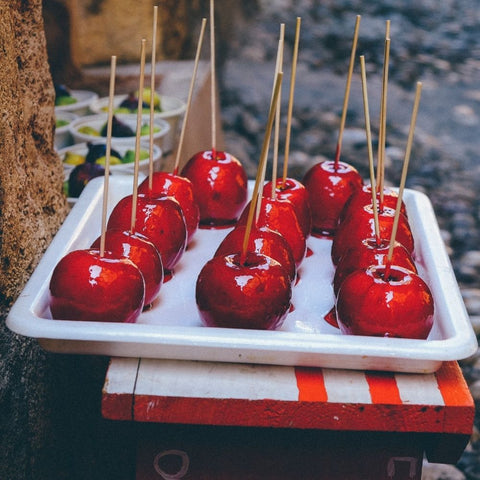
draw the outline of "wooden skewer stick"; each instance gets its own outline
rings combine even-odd
[[[281,117],[280,119],[281,107],[281,85],[277,103],[275,116],[274,135],[273,155],[272,170],[272,187],[271,198],[275,200],[276,194],[276,187],[278,163],[279,138],[280,132],[280,125]],[[284,37],[285,25],[283,22],[280,26],[280,31],[277,54],[275,74],[276,75],[283,70]]]
[[[131,226],[130,230],[132,234],[135,230],[138,189],[138,177],[139,169],[140,147],[140,139],[142,120],[142,101],[144,86],[145,56],[145,48],[146,40],[142,38],[141,45],[141,55],[139,85],[138,104],[137,117],[136,132],[135,149],[134,164],[133,187],[131,222]]]
[[[389,66],[390,44],[390,40],[389,36],[390,30],[390,22],[388,19],[386,26],[386,34],[384,52],[384,61],[382,79],[382,88],[380,108],[380,118],[379,131],[378,152],[377,181],[377,186],[380,196],[380,210],[383,210],[384,194],[384,185],[385,155],[386,133],[386,129],[388,86]]]
[[[261,200],[263,196],[263,187],[265,182],[266,168],[269,151],[270,138],[266,145],[265,156],[266,158],[262,169],[260,169],[260,165],[258,171],[261,176],[261,180],[260,183],[261,187],[258,193],[258,198],[255,199],[256,203],[256,221],[260,215],[261,207]],[[276,63],[274,81],[272,86],[271,101],[272,103],[275,90],[275,85],[277,80],[277,76],[278,72],[282,71],[281,66],[282,60],[281,62],[280,56],[283,52],[283,37],[282,24],[281,26],[277,50]],[[280,86],[279,97],[281,96],[281,84]],[[275,192],[272,191],[272,198],[274,198]],[[259,164],[262,164],[261,158]]]
[[[388,278],[388,276],[392,260],[396,234],[397,232],[398,226],[402,203],[403,194],[406,181],[407,174],[411,152],[415,127],[421,94],[422,84],[421,82],[417,82],[416,91],[410,126],[403,166],[397,201],[393,226],[390,241],[389,249],[387,257],[385,274],[385,278]]]
[[[216,60],[215,49],[215,41],[214,0],[210,0],[210,39],[211,61],[211,127],[212,141],[212,158],[215,158],[216,154],[216,136],[217,138],[216,131],[216,71],[215,64]]]
[[[100,241],[100,256],[103,257],[105,250],[105,241],[108,199],[109,181],[112,131],[112,123],[114,107],[115,76],[116,66],[116,56],[111,56],[111,63],[110,74],[109,95],[108,114],[107,123],[106,146],[104,181],[103,203],[102,212],[101,236]]]
[[[343,133],[344,131],[348,106],[351,83],[352,78],[357,45],[360,21],[361,16],[357,14],[355,28],[350,60],[344,97],[341,120],[338,137],[336,149],[335,160],[335,170],[337,170],[340,159],[341,149],[343,138]]]
[[[365,59],[363,55],[360,56],[361,72],[362,86],[364,110],[365,121],[367,141],[369,162],[370,175],[372,199],[373,210],[376,241],[378,245],[380,241],[380,235],[378,215],[375,181],[372,144],[371,133],[371,129],[369,109],[368,98],[365,63]]]
[[[294,92],[298,59],[299,41],[300,36],[301,18],[297,16],[294,48],[292,62],[290,83],[289,98],[287,117],[287,123],[285,145],[284,162],[282,180],[282,185],[284,188],[287,177],[290,147],[291,135],[291,127],[293,110]]]
[[[203,40],[207,19],[203,17],[201,27],[196,53],[193,72],[190,84],[185,112],[180,135],[179,142],[176,154],[176,157],[173,169],[173,174],[176,175],[178,174],[179,167],[186,129],[189,114],[192,101],[194,86],[198,68]]]
[[[148,185],[150,190],[152,189],[153,175],[153,164],[154,136],[154,110],[156,69],[156,41],[158,17],[158,6],[154,6],[153,15],[152,38],[151,67],[150,90],[150,104],[149,131],[150,135],[149,140],[149,181]]]
[[[264,166],[265,166],[268,154],[268,146],[270,141],[278,98],[283,77],[283,72],[277,72],[274,91],[270,105],[270,109],[263,143],[260,157],[260,161],[258,169],[250,206],[247,219],[245,233],[243,243],[241,259],[242,263],[245,259],[247,254],[249,238],[251,232],[256,205],[257,201],[259,201],[259,194],[261,185],[263,182],[263,176]]]

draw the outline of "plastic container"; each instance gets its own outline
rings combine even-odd
[[[89,107],[92,102],[98,98],[98,94],[92,91],[84,90],[69,90],[71,96],[76,99],[76,102],[71,104],[55,106],[55,112],[70,112],[80,116],[88,115],[90,112]]]
[[[55,130],[54,144],[56,149],[58,150],[73,144],[73,138],[69,128],[69,124],[79,118],[76,114],[66,111],[55,111],[55,117],[57,121],[68,122],[63,125],[57,126]]]
[[[85,156],[88,152],[88,148],[87,143],[79,143],[65,147],[59,150],[58,153],[63,162],[67,153],[70,152]],[[124,174],[131,175],[134,171],[134,163],[110,164],[110,170],[111,174]],[[135,151],[135,142],[117,141],[112,141],[112,149],[116,150],[123,157],[128,150]],[[153,145],[153,162],[154,170],[159,170],[162,157],[162,151],[157,145]],[[139,161],[139,171],[147,176],[149,169],[149,158],[147,158]],[[67,163],[63,163],[65,175],[67,179],[69,174],[75,166]],[[149,152],[149,146],[148,142],[141,142],[140,146],[141,150]],[[106,144],[105,140],[98,141],[93,142],[93,144]]]
[[[83,133],[78,130],[86,126],[90,127],[99,133],[107,121],[107,114],[98,114],[82,117],[69,124],[69,129],[75,143],[95,142],[105,137]],[[160,118],[154,118],[154,126],[159,127],[159,131],[154,133],[153,138],[156,145],[163,149],[163,141],[170,130],[170,125],[167,121]],[[115,117],[127,125],[135,132],[137,123],[137,115],[133,114],[120,114]],[[135,142],[135,135],[127,137],[113,137],[116,141],[129,142]],[[142,115],[142,125],[149,123],[149,115]],[[140,136],[142,141],[149,141],[149,133]]]
[[[162,111],[154,114],[156,118],[160,118],[169,122],[170,126],[170,130],[164,139],[162,147],[164,152],[167,153],[171,152],[175,146],[176,136],[179,129],[179,125],[186,108],[186,103],[182,100],[176,97],[161,95],[160,96]],[[108,108],[109,97],[104,97],[94,100],[89,107],[92,113],[97,114],[106,112]],[[117,108],[128,95],[116,95],[114,98],[114,108]],[[144,108],[142,113],[146,114],[150,111],[148,108]]]

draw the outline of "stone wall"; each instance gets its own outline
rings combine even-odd
[[[0,58],[0,103],[2,111],[2,120],[0,124],[0,228],[1,235],[0,258],[1,273],[0,282],[0,299],[3,305],[9,305],[26,281],[65,216],[67,209],[65,199],[62,193],[63,168],[53,148],[54,128],[54,92],[47,61],[40,2],[33,2],[29,8],[24,7],[25,2],[2,2],[0,9],[0,37],[3,48]]]

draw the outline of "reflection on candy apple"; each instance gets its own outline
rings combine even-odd
[[[365,206],[372,205],[372,200],[371,185],[364,185],[361,189],[356,191],[347,202],[339,217],[339,224],[348,218],[355,215],[356,212]],[[397,205],[398,195],[397,191],[385,186],[384,191],[382,208],[379,204],[380,196],[381,195],[377,194],[377,204],[380,211],[385,206],[394,210],[395,210]],[[402,200],[401,208],[401,212],[406,218],[407,216],[406,206]]]
[[[187,233],[184,215],[178,202],[171,197],[150,198],[140,193],[137,198],[137,203],[135,225],[135,232],[143,235],[154,244],[160,254],[165,273],[171,273],[186,249]],[[130,195],[121,199],[114,208],[107,223],[107,229],[113,229],[130,230],[131,224],[132,201],[133,197]]]
[[[356,270],[361,269],[365,269],[371,265],[385,265],[390,247],[390,241],[380,239],[378,242],[375,238],[369,238],[364,240],[360,243],[350,248],[340,259],[336,267],[333,282],[333,289],[336,296],[343,281],[347,276]],[[406,268],[416,273],[417,271],[415,264],[410,254],[404,246],[396,241],[393,249],[392,264]]]
[[[344,280],[339,290],[336,305],[337,321],[342,332],[346,334],[419,339],[426,339],[433,325],[434,305],[433,298],[428,286],[418,275],[407,269],[391,265],[389,277],[385,278],[385,266],[371,266],[364,270],[356,270]]]
[[[356,215],[344,220],[338,228],[335,237],[333,238],[331,254],[333,263],[337,265],[341,257],[347,252],[350,247],[360,244],[365,239],[375,237],[375,230],[373,209],[371,205],[368,205],[357,211]],[[400,214],[396,240],[404,246],[411,255],[414,251],[414,240],[407,218]],[[393,226],[395,211],[390,208],[386,207],[378,214],[380,238],[388,240],[391,236]]]
[[[302,182],[307,190],[309,198],[312,215],[312,234],[331,236],[335,234],[339,216],[347,201],[353,193],[361,188],[363,184],[363,180],[358,171],[352,166],[343,162],[338,162],[338,167],[335,168],[335,161],[324,161],[313,166],[305,175]]]
[[[312,226],[312,216],[308,193],[304,185],[300,182],[292,178],[286,178],[284,183],[283,179],[277,179],[275,190],[275,194],[281,199],[290,201],[294,208],[298,218],[299,223],[306,238],[310,235]],[[272,196],[272,182],[267,182],[263,188],[263,196]]]
[[[196,300],[200,316],[204,324],[208,326],[219,327],[253,329],[274,329],[280,327],[289,311],[292,290],[290,278],[284,267],[270,257],[254,252],[249,252],[243,260],[241,254],[234,254],[214,257],[205,264],[197,278],[196,289]]]
[[[169,196],[175,198],[180,205],[184,214],[187,229],[188,241],[189,243],[198,227],[200,215],[198,205],[194,197],[193,188],[191,182],[187,178],[167,172],[154,172],[152,178],[152,190],[149,189],[149,180],[148,176],[138,187],[138,192],[147,196],[152,197]]]
[[[247,250],[265,255],[272,258],[280,263],[287,271],[293,284],[296,278],[296,269],[295,260],[290,247],[284,238],[277,232],[266,227],[260,228],[252,226],[249,236]],[[238,253],[242,252],[246,226],[242,225],[238,225],[224,238],[215,252],[214,256],[224,256],[233,253]]]
[[[145,285],[145,306],[150,305],[157,296],[160,290],[164,278],[163,267],[160,255],[155,246],[142,235],[138,233],[132,233],[128,231],[116,229],[110,229],[105,232],[105,248],[115,256],[128,258],[138,267],[144,277]],[[99,249],[100,245],[100,237],[92,244],[91,248]]]
[[[247,201],[247,176],[242,165],[234,156],[222,151],[203,151],[196,154],[190,159],[182,170],[181,175],[189,179],[193,183],[194,194],[200,210],[200,225],[207,227],[217,227],[233,225],[241,213]]]
[[[98,250],[94,249],[72,251],[62,258],[55,267],[50,282],[50,308],[53,319],[113,322],[134,322],[141,312],[144,305],[145,289],[144,279],[139,269],[131,260],[124,258],[119,258],[107,250],[102,258]]]
[[[290,201],[277,198],[263,197],[261,201],[260,211],[256,223],[257,228],[266,227],[280,233],[290,246],[294,257],[297,269],[305,257],[307,248],[306,243],[306,239],[303,233],[294,208]],[[246,225],[248,218],[250,203],[249,201],[238,221],[238,225]]]

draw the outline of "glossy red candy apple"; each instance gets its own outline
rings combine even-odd
[[[372,205],[372,200],[371,185],[364,185],[361,189],[356,191],[347,202],[339,217],[339,224],[351,216],[355,215],[355,212],[368,205]],[[378,207],[380,212],[384,206],[395,210],[397,205],[398,195],[397,191],[388,187],[384,187],[383,203],[380,207],[380,195],[377,193],[377,209]],[[404,203],[402,200],[401,207],[401,213],[407,218],[407,211]]]
[[[303,184],[298,180],[291,178],[286,178],[284,183],[283,179],[277,179],[275,186],[275,194],[281,199],[290,201],[294,208],[304,235],[307,239],[310,234],[312,226],[312,216],[308,192]],[[272,186],[274,184],[270,181],[265,184],[263,188],[263,196],[272,196]]]
[[[130,259],[140,270],[144,278],[145,284],[145,307],[149,306],[159,294],[163,282],[164,276],[163,267],[160,254],[157,249],[147,238],[140,234],[118,229],[110,229],[105,232],[105,249],[117,256]],[[92,244],[91,248],[100,249],[100,237]]]
[[[249,235],[247,249],[249,251],[260,253],[270,257],[279,262],[287,271],[293,284],[296,278],[296,266],[294,257],[290,247],[281,234],[266,227],[260,228],[253,226]],[[237,225],[222,241],[215,252],[214,256],[225,256],[232,253],[239,253],[243,251],[243,244],[246,230],[246,226],[242,225]]]
[[[342,333],[349,334],[388,337],[397,337],[413,339],[426,339],[433,325],[434,301],[429,287],[418,275],[407,269],[392,265],[388,277],[384,277],[386,266],[371,266],[364,270],[357,270],[348,276],[343,282],[338,293],[336,305],[337,320]]]
[[[340,214],[351,195],[363,187],[363,179],[357,170],[352,166],[343,162],[338,162],[337,168],[334,161],[323,161],[313,166],[305,175],[302,182],[308,192],[312,218],[312,234],[320,236],[332,236],[335,234]]]
[[[198,228],[200,216],[199,208],[194,196],[192,183],[187,178],[167,172],[154,172],[152,178],[152,190],[149,189],[149,180],[148,176],[138,187],[138,192],[150,197],[169,196],[175,198],[178,202],[184,213],[188,236],[187,243],[191,241]]]
[[[240,253],[214,257],[205,264],[199,274],[196,285],[196,300],[201,319],[205,325],[217,327],[270,330],[280,327],[289,312],[292,289],[291,280],[284,267],[270,257],[254,252],[248,252],[244,259]]]
[[[241,163],[231,154],[221,151],[203,151],[194,155],[186,164],[182,170],[181,175],[187,178],[192,182],[195,196],[200,210],[200,225],[206,227],[221,227],[235,224],[247,201],[247,175]]]
[[[129,259],[119,258],[107,250],[102,257],[97,249],[74,250],[64,256],[58,263],[53,271],[49,286],[50,292],[50,308],[53,319],[111,322],[134,322],[140,314],[144,305],[145,285],[143,277],[137,266]]]
[[[187,233],[185,219],[179,203],[171,197],[150,198],[140,193],[137,197],[137,203],[135,225],[135,232],[143,235],[154,244],[161,256],[165,274],[170,275],[185,251],[187,240]],[[132,205],[133,197],[129,195],[121,199],[114,208],[107,223],[107,229],[115,229],[130,230]]]
[[[357,211],[356,216],[351,216],[340,224],[333,239],[331,253],[333,264],[337,265],[341,257],[347,252],[349,248],[360,243],[365,239],[375,237],[375,225],[372,205],[368,205]],[[411,255],[414,251],[414,239],[407,219],[402,215],[400,215],[396,236],[396,240],[404,246]],[[380,238],[388,240],[391,236],[394,220],[395,211],[390,208],[386,207],[378,214]]]
[[[336,296],[343,281],[348,275],[359,269],[365,269],[371,265],[385,265],[387,260],[390,244],[390,240],[385,240],[381,239],[377,242],[376,238],[369,238],[362,241],[362,242],[350,248],[340,259],[336,267],[333,282],[333,289]],[[405,268],[417,273],[417,269],[414,261],[411,255],[403,245],[395,241],[392,257],[392,264]]]
[[[306,240],[296,214],[294,207],[290,201],[278,198],[262,197],[261,204],[258,218],[255,224],[257,228],[266,227],[281,234],[290,246],[295,260],[296,267],[298,268],[305,257],[307,249]],[[238,221],[238,225],[246,225],[248,218],[250,203],[248,203],[241,215]]]

